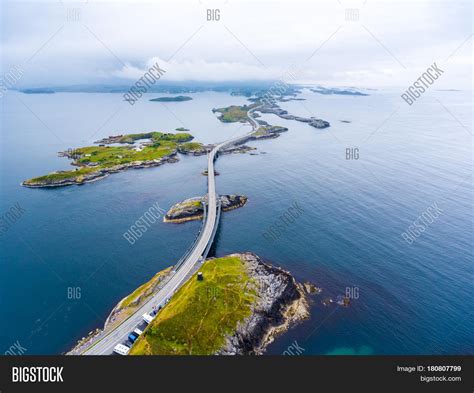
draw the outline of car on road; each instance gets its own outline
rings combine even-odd
[[[131,348],[123,344],[118,344],[114,347],[113,352],[114,352],[120,355],[126,355],[129,353],[130,349]]]
[[[139,329],[137,327],[134,331],[129,334],[128,339],[133,345],[134,343],[143,332]]]
[[[134,344],[134,343],[139,336],[134,332],[131,332],[128,336],[128,340],[132,343],[130,344]]]

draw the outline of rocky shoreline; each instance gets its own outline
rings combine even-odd
[[[224,343],[214,354],[219,355],[262,355],[275,339],[297,323],[309,318],[310,312],[308,296],[313,293],[311,284],[307,283],[303,284],[297,282],[289,272],[265,262],[255,254],[250,252],[245,252],[224,256],[240,258],[249,277],[247,290],[254,291],[256,300],[252,306],[250,315],[238,324],[233,332],[225,336]],[[125,320],[151,297],[159,291],[166,281],[171,267],[156,274],[152,279],[124,298],[114,307],[106,320],[103,329],[97,328],[78,341],[66,354],[71,355],[79,355],[96,341],[107,334]]]
[[[183,223],[188,221],[199,220],[203,219],[204,208],[204,204],[207,204],[207,196],[202,197],[193,197],[180,202],[172,206],[163,218],[163,222],[168,223]],[[222,195],[220,196],[222,211],[225,212],[242,207],[247,203],[248,199],[246,196],[240,195]]]
[[[262,261],[258,256],[252,253],[239,254],[243,260],[250,276],[254,283],[254,287],[257,291],[257,303],[253,306],[251,315],[238,325],[234,333],[226,337],[225,344],[216,354],[221,355],[260,355],[264,353],[268,345],[273,342],[276,337],[286,331],[297,322],[309,318],[309,307],[305,287],[296,281],[290,273],[280,268],[275,267]]]
[[[178,153],[186,155],[199,156],[208,154],[215,146],[214,144],[204,145],[196,143],[192,148],[188,148],[185,144],[178,146]],[[245,141],[237,145],[231,145],[219,151],[219,154],[225,154],[246,153],[256,149],[255,147],[251,147],[243,144]],[[249,137],[246,141],[254,139],[261,139],[259,138],[253,138]]]
[[[306,118],[289,114],[288,111],[282,109],[276,104],[265,104],[264,106],[259,108],[258,111],[262,113],[274,114],[286,120],[293,120],[306,123],[315,128],[321,129],[325,128],[330,127],[330,123],[324,120],[315,118],[316,117]]]
[[[117,165],[107,168],[103,168],[93,172],[79,176],[73,176],[69,178],[59,180],[45,181],[31,183],[27,180],[23,181],[20,185],[30,188],[36,188],[59,187],[73,185],[80,185],[100,180],[108,176],[109,174],[121,172],[130,169],[139,169],[159,166],[168,163],[174,163],[179,161],[176,151],[159,159],[143,161],[137,161],[130,163]],[[56,173],[61,173],[61,171],[57,171]]]

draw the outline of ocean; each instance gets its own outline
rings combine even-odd
[[[277,139],[251,142],[256,154],[221,155],[216,163],[218,193],[245,194],[249,199],[247,206],[223,214],[214,247],[216,257],[247,250],[291,272],[299,282],[309,281],[322,288],[322,293],[311,297],[311,318],[295,326],[269,346],[267,354],[280,354],[296,342],[305,354],[474,354],[474,302],[472,178],[472,99],[470,91],[431,91],[409,107],[396,91],[372,90],[369,96],[320,95],[305,89],[300,96],[307,100],[283,102],[279,105],[294,115],[323,118],[331,123],[330,129],[315,129],[304,123],[284,120],[272,115],[261,115],[263,120],[290,128]],[[11,90],[2,100],[0,190],[0,215],[19,205],[22,213],[0,234],[0,354],[18,342],[30,354],[62,354],[89,331],[101,326],[115,304],[160,270],[175,263],[187,249],[201,227],[198,221],[179,225],[156,222],[132,247],[122,235],[155,202],[165,210],[180,200],[206,193],[206,178],[200,173],[206,167],[206,157],[181,157],[178,163],[119,173],[88,185],[50,189],[30,189],[20,186],[21,181],[59,169],[71,168],[67,159],[58,157],[56,152],[87,145],[108,135],[153,131],[173,132],[177,127],[187,127],[200,143],[219,142],[250,131],[250,125],[220,123],[211,110],[216,107],[247,103],[246,98],[213,92],[189,94],[193,101],[163,103],[147,101],[161,94],[148,94],[132,107],[122,100],[121,94],[91,93],[22,94]],[[303,213],[274,239],[264,236],[295,202]],[[436,216],[414,235],[413,224],[434,205],[438,209]],[[347,294],[352,298],[348,307],[322,301]],[[408,241],[401,234],[412,233]]]

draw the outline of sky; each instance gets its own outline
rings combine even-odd
[[[372,88],[410,86],[434,61],[444,72],[436,88],[453,89],[472,89],[472,26],[473,14],[471,1],[350,1],[342,0],[320,1],[208,1],[204,0],[176,1],[57,1],[1,1],[1,73],[3,77],[16,67],[23,70],[21,78],[15,82],[16,87],[61,86],[84,84],[128,84],[141,77],[148,68],[157,63],[165,72],[166,81],[250,81],[286,79],[290,70],[292,82],[320,84],[330,86],[348,86]],[[220,20],[207,20],[207,11],[219,9]]]

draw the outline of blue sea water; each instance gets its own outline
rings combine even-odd
[[[249,196],[248,206],[223,214],[215,246],[216,256],[250,250],[270,262],[291,271],[298,280],[314,282],[324,291],[311,299],[311,318],[288,331],[269,347],[268,354],[280,354],[296,340],[306,354],[474,354],[472,162],[472,100],[470,91],[430,91],[411,107],[402,101],[397,92],[375,91],[368,97],[319,95],[305,90],[301,96],[307,100],[281,103],[292,115],[320,117],[332,123],[330,128],[321,130],[266,114],[261,118],[290,130],[276,139],[249,143],[260,153],[221,156],[217,163],[219,193],[240,193]],[[181,225],[156,223],[132,246],[121,236],[154,202],[166,209],[179,200],[206,193],[206,178],[199,173],[205,168],[205,157],[180,157],[180,162],[155,168],[126,171],[88,185],[52,189],[30,189],[19,186],[22,180],[69,167],[68,160],[56,156],[58,151],[86,145],[104,136],[127,132],[172,131],[178,127],[188,127],[199,142],[212,143],[249,131],[249,125],[219,123],[211,108],[246,103],[246,98],[211,92],[192,94],[193,101],[161,104],[144,98],[133,107],[122,101],[120,94],[62,93],[32,96],[10,91],[2,100],[0,183],[0,215],[18,203],[26,212],[0,239],[0,354],[18,341],[31,354],[52,354],[65,352],[75,341],[102,324],[113,306],[156,272],[176,262],[193,240],[201,223],[192,222]],[[410,245],[400,235],[434,202],[443,213]],[[295,201],[305,212],[273,242],[262,236]],[[349,287],[358,295],[348,307],[321,304],[322,299],[344,294]],[[346,160],[346,148],[359,148],[359,160]],[[68,288],[80,288],[80,299],[68,299]]]

